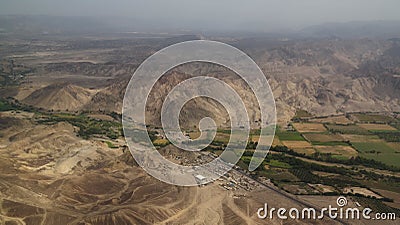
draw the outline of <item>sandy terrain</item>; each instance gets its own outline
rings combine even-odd
[[[83,140],[74,135],[75,127],[65,123],[59,123],[52,125],[41,125],[33,123],[27,118],[17,118],[13,123],[8,125],[1,130],[0,147],[0,223],[8,221],[7,223],[36,225],[75,224],[89,223],[94,225],[101,224],[233,224],[281,224],[278,220],[259,220],[256,216],[257,209],[263,206],[264,202],[269,202],[278,206],[294,206],[300,204],[275,191],[263,188],[253,191],[247,191],[243,189],[233,190],[226,190],[217,183],[210,184],[202,187],[184,188],[165,184],[150,177],[140,168],[135,165],[129,152],[125,148],[110,149],[100,140]],[[289,223],[299,223],[294,220]]]
[[[400,193],[398,193],[390,191],[379,189],[374,189],[374,191],[378,193],[387,198],[389,198],[393,200],[393,202],[391,202],[385,203],[391,207],[400,208]]]

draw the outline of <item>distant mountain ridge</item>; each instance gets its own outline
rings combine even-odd
[[[301,30],[300,33],[305,36],[311,36],[323,38],[331,37],[344,38],[389,38],[400,37],[400,21],[352,21],[354,22],[336,23],[326,23],[318,25],[307,27]]]
[[[138,18],[114,18],[92,17],[84,17],[36,15],[0,15],[0,33],[10,33],[24,35],[32,33],[37,34],[100,34],[115,33],[156,32],[175,33],[180,32],[183,34],[196,33],[208,33],[213,34],[215,31],[200,29],[196,31],[196,29],[189,30],[169,27],[165,24],[162,26],[156,25],[154,21],[144,21]],[[276,31],[272,30],[267,33],[261,30],[257,33],[256,29],[249,33],[253,36],[266,36],[275,37],[279,36],[295,38],[308,38],[312,37],[323,38],[400,38],[400,21],[389,21],[384,20],[380,21],[356,21],[339,23],[333,22],[306,27],[298,31],[287,30],[283,29]],[[237,28],[237,33],[242,33],[248,29],[248,25],[241,28]],[[233,34],[232,31],[221,29],[220,34],[227,32],[226,34]]]
[[[78,17],[56,16],[34,15],[0,15],[0,31],[3,33],[10,33],[24,35],[28,35],[32,33],[37,34],[67,34],[98,33],[102,33],[111,32],[115,30],[110,26],[103,22],[95,18],[85,17]]]

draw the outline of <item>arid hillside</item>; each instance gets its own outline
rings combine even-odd
[[[219,184],[227,183],[226,179],[201,187],[180,187],[166,184],[151,177],[141,168],[137,166],[122,139],[110,140],[101,137],[85,140],[77,136],[77,128],[67,123],[46,124],[42,117],[23,111],[13,112],[7,111],[0,113],[1,128],[0,137],[0,224],[9,224],[49,225],[58,224],[107,224],[111,225],[130,224],[265,224],[281,224],[277,219],[265,221],[257,219],[256,211],[265,201],[274,202],[279,206],[301,206],[301,204],[274,191],[255,186],[253,192],[242,189],[228,191]],[[174,155],[175,149],[168,146],[164,151],[169,155]],[[333,221],[321,221],[321,224],[337,224]],[[292,220],[293,225],[298,223]]]
[[[398,171],[393,162],[398,156],[398,113],[400,109],[399,39],[356,39],[346,40],[334,38],[308,40],[281,38],[218,38],[243,50],[257,62],[269,81],[276,100],[278,118],[282,129],[277,132],[271,152],[257,171],[249,172],[247,168],[257,142],[261,140],[259,129],[253,129],[245,152],[237,166],[224,176],[208,185],[189,188],[169,185],[152,177],[136,164],[127,146],[123,135],[120,115],[126,87],[132,75],[143,60],[160,49],[171,44],[201,37],[157,35],[150,38],[135,34],[121,37],[116,34],[111,36],[59,37],[46,36],[24,37],[1,36],[0,58],[0,224],[14,225],[93,224],[250,224],[344,224],[336,220],[259,220],[256,210],[268,203],[275,207],[323,207],[336,204],[336,195],[349,194],[349,206],[372,204],[375,208],[386,210],[398,210],[399,198]],[[184,154],[166,140],[159,128],[160,109],[168,92],[183,80],[195,76],[207,76],[219,78],[231,86],[244,101],[254,128],[259,124],[260,111],[254,95],[244,81],[231,71],[223,67],[204,63],[190,63],[171,69],[155,85],[149,97],[146,112],[153,143],[170,160],[180,164],[195,164],[207,162],[220,154],[232,134],[225,129],[219,129],[215,140],[206,151]],[[198,97],[184,106],[179,122],[191,138],[198,135],[197,129],[193,129],[204,116],[212,117],[221,128],[229,125],[227,113],[217,101]],[[393,112],[389,115],[375,113],[343,114],[356,111]],[[385,152],[376,151],[375,146],[385,146]],[[364,224],[365,221],[351,221],[351,224]],[[321,115],[341,114],[332,118]],[[292,121],[306,116],[303,122]],[[371,194],[383,199],[372,199]]]
[[[359,39],[353,40],[329,39],[317,39],[313,41],[262,40],[240,39],[228,42],[249,54],[258,64],[269,80],[277,105],[278,118],[281,123],[288,121],[295,113],[296,109],[302,109],[316,115],[328,115],[346,112],[363,111],[383,112],[388,111],[400,111],[399,50],[400,41],[396,39],[386,40]],[[20,85],[10,91],[2,93],[3,96],[11,96],[22,102],[51,110],[72,111],[111,111],[120,112],[126,86],[135,69],[145,57],[158,50],[161,46],[154,46],[152,41],[115,41],[103,40],[96,45],[91,45],[89,50],[78,50],[87,42],[68,41],[56,46],[53,51],[29,52],[8,57],[14,57],[13,66],[22,65],[32,71],[21,76]],[[156,109],[160,108],[161,100],[176,84],[191,76],[211,76],[220,78],[227,82],[243,97],[251,117],[256,121],[258,116],[258,107],[252,94],[244,83],[232,72],[220,67],[202,63],[191,65],[184,65],[171,71],[155,86],[152,99],[148,103],[149,114],[153,115],[151,121],[156,123]],[[224,110],[209,100],[197,99],[189,104],[187,109],[195,119],[208,113],[218,118],[220,124],[226,124]],[[6,60],[2,71],[10,73],[9,64]],[[171,42],[171,38],[164,41]],[[120,57],[121,62],[116,63]],[[40,41],[40,45],[46,44]]]

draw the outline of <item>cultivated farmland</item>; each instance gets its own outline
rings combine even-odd
[[[303,133],[321,132],[325,132],[327,131],[323,124],[317,123],[293,123],[293,126],[298,132]]]

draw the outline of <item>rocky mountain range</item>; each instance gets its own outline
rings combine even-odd
[[[300,40],[272,40],[255,38],[231,40],[229,43],[243,50],[252,57],[264,72],[272,88],[276,101],[279,121],[283,123],[289,120],[299,108],[316,115],[327,115],[358,111],[371,111],[375,112],[400,111],[400,72],[400,40],[396,39],[385,40],[379,39],[321,39],[298,41]],[[38,55],[18,59],[28,66],[36,68],[35,72],[26,77],[13,95],[17,99],[24,103],[51,110],[88,111],[110,111],[121,112],[122,102],[127,84],[140,60],[128,60],[137,54],[143,59],[158,49],[149,43],[138,41],[143,47],[133,46],[131,41],[125,48],[112,46],[101,49],[101,44],[88,51],[60,50],[51,57]],[[153,122],[157,119],[156,112],[160,107],[162,99],[175,85],[191,76],[211,76],[220,78],[231,85],[243,97],[252,119],[256,122],[259,112],[258,106],[253,95],[245,84],[231,71],[214,65],[197,63],[185,65],[174,69],[161,79],[154,89],[148,107]],[[198,99],[188,104],[182,115],[189,114],[199,119],[200,115],[211,114],[219,118],[221,124],[226,123],[224,111],[214,102],[207,99]],[[124,63],[113,63],[120,56],[124,59]],[[80,60],[70,60],[77,55],[82,55]],[[63,55],[63,51],[68,51],[68,56]],[[108,43],[107,39],[102,42]]]

